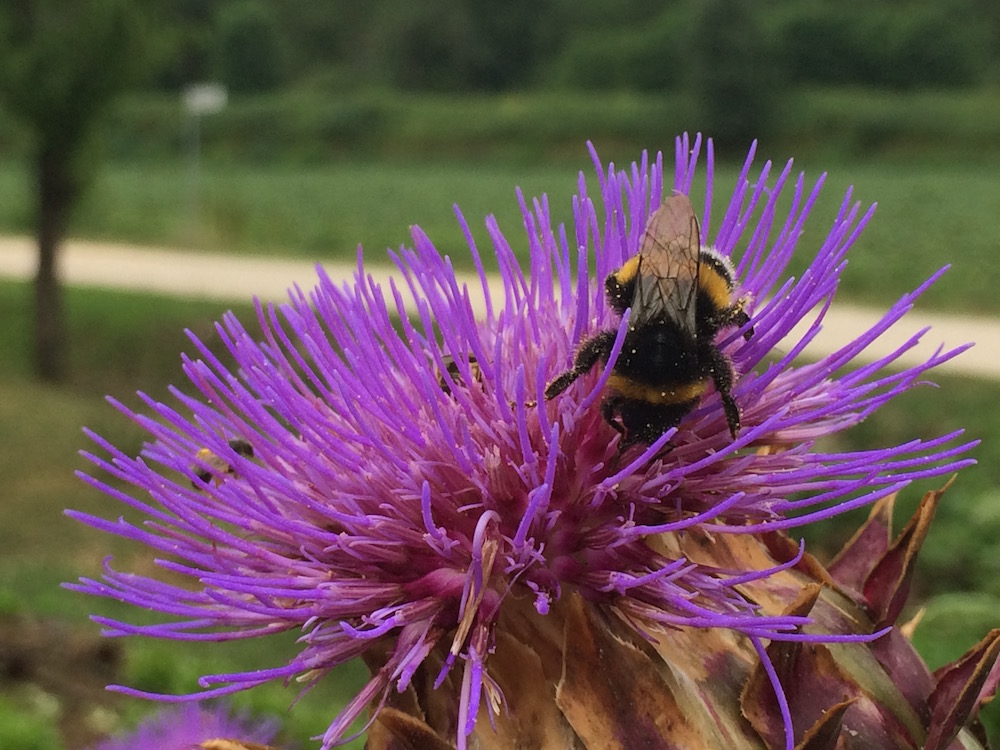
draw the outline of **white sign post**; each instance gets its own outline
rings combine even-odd
[[[200,183],[201,159],[201,132],[200,121],[202,116],[219,112],[225,107],[228,101],[228,93],[226,87],[217,83],[199,83],[188,86],[182,93],[182,102],[189,119],[189,178],[190,224],[192,233],[195,238],[200,238],[201,232]]]

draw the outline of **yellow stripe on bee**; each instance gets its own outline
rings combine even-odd
[[[698,285],[701,292],[705,293],[716,307],[721,310],[729,307],[731,303],[731,289],[727,280],[714,268],[706,263],[701,263],[699,271]]]
[[[638,272],[638,268],[640,259],[640,255],[637,254],[629,259],[614,275],[617,282],[622,285],[626,285],[634,279]]]
[[[703,396],[707,389],[707,380],[699,380],[687,384],[667,387],[649,385],[636,382],[621,375],[612,373],[607,382],[607,387],[624,398],[642,401],[649,403],[666,405],[683,403],[697,399]]]

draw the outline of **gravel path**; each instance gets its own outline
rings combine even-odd
[[[287,298],[287,290],[296,283],[308,290],[315,279],[314,263],[302,260],[238,256],[70,240],[64,247],[60,260],[61,277],[70,285],[123,289],[231,302],[245,302],[255,295],[265,300],[281,301]],[[865,354],[869,360],[884,356],[925,326],[933,327],[916,347],[898,360],[902,366],[924,361],[938,346],[954,347],[972,341],[977,345],[939,368],[940,372],[1000,380],[1000,320],[993,318],[975,318],[925,311],[918,308],[867,348]],[[819,357],[834,351],[877,322],[883,310],[834,304],[826,317],[822,331],[806,350],[806,356]],[[0,278],[29,279],[35,270],[35,249],[32,239],[24,237],[0,237]],[[344,264],[323,264],[332,279],[351,278],[355,267]],[[374,278],[385,286],[390,274],[389,266],[367,268]],[[459,278],[469,284],[470,291],[480,288],[477,277]]]

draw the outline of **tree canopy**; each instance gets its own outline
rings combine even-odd
[[[89,147],[97,122],[115,95],[137,76],[141,59],[137,19],[127,0],[79,0],[69,4],[55,0],[9,0],[0,11],[0,100],[23,124],[30,140],[34,173],[35,228],[39,251],[35,287],[35,370],[42,379],[58,381],[64,374],[65,351],[60,288],[56,268],[57,249],[65,233],[70,215],[94,169]]]
[[[467,0],[430,0],[416,4],[406,0],[301,0],[283,5],[278,13],[261,0],[151,0],[143,5],[156,20],[159,56],[154,78],[157,87],[177,87],[196,80],[222,79],[235,91],[264,89],[296,80],[335,75],[344,85],[388,85],[407,90],[502,90],[535,86],[597,87],[653,90],[675,86],[687,80],[687,61],[727,36],[725,15],[709,26],[698,25],[705,6],[701,0],[550,0],[544,4],[521,0],[499,4]],[[980,83],[997,76],[1000,53],[1000,7],[992,0],[902,0],[874,5],[863,0],[763,0],[732,4],[752,22],[743,35],[760,37],[752,43],[767,50],[768,62],[795,83],[844,83],[902,88]],[[256,59],[246,56],[252,47],[259,51]]]

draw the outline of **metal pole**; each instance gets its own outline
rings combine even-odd
[[[200,245],[202,239],[200,185],[201,157],[200,114],[194,111],[190,113],[189,142],[189,230],[191,234],[191,239],[194,244]]]

